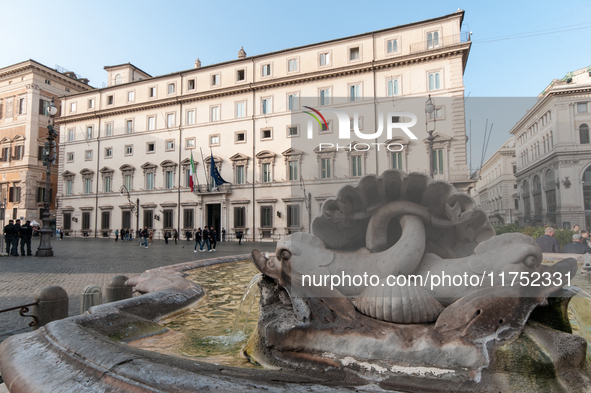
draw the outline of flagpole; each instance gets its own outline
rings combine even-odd
[[[204,171],[206,183],[207,188],[209,191],[209,182],[207,180],[207,174],[205,166],[205,162],[203,156],[202,149],[200,146],[200,149],[202,160]]]

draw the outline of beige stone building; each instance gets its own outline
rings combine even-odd
[[[185,232],[207,224],[226,229],[229,238],[239,229],[250,239],[275,239],[294,230],[308,230],[310,215],[318,214],[323,202],[345,184],[354,184],[360,176],[397,168],[407,171],[428,172],[426,125],[435,131],[435,177],[448,180],[464,191],[471,183],[466,162],[463,74],[471,45],[468,34],[461,34],[463,10],[439,18],[265,54],[247,57],[242,48],[237,59],[205,67],[197,60],[193,69],[152,77],[129,63],[108,67],[108,87],[62,97],[59,203],[58,224],[75,235],[112,236],[115,229],[149,226],[159,237],[164,229]],[[215,189],[208,188],[211,156],[222,177],[230,183]],[[188,185],[191,153],[196,164],[199,186],[192,194]],[[399,128],[386,132],[391,123],[411,123],[414,115],[415,124],[409,127],[412,135]],[[435,99],[436,111],[426,119],[425,103],[429,94]],[[122,188],[129,189],[131,203],[139,199],[139,223]],[[344,122],[335,113],[339,110],[348,116]],[[318,116],[318,122],[305,112]],[[313,109],[324,116],[322,121]]]
[[[538,101],[518,123],[509,131],[515,136],[517,163],[517,179],[519,186],[520,209],[519,222],[523,225],[555,225],[559,227],[571,227],[577,223],[582,228],[591,228],[591,142],[589,132],[591,124],[591,66],[567,73],[565,78],[553,80],[538,97]]]
[[[57,71],[33,60],[29,60],[0,69],[0,198],[7,201],[6,219],[35,219],[40,223],[41,212],[45,190],[46,169],[42,161],[42,150],[46,141],[48,120],[47,110],[52,98],[55,98],[55,105],[59,107],[61,97],[65,94],[87,91],[92,89],[86,79],[78,79],[74,73]],[[55,197],[57,182],[57,165],[52,170],[52,194],[51,217],[55,218]]]
[[[515,174],[517,170],[514,138],[510,137],[482,166],[479,178],[471,192],[474,199],[477,203],[487,214],[491,223],[495,226],[511,224],[516,222],[519,209],[518,201],[517,184]]]

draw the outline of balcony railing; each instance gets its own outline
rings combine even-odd
[[[436,40],[428,40],[414,43],[410,44],[410,53],[415,53],[445,47],[450,46],[464,42],[470,41],[470,32],[463,32],[461,33],[444,37],[440,37]]]

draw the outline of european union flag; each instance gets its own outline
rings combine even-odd
[[[219,172],[215,164],[214,158],[212,153],[210,161],[211,168],[210,169],[210,173],[215,182],[215,186],[218,187],[223,184],[228,182],[223,179],[219,173]]]

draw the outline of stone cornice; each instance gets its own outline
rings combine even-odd
[[[93,90],[93,87],[66,76],[58,72],[32,60],[28,60],[28,61],[21,63],[22,65],[18,67],[9,69],[5,69],[2,71],[0,71],[0,79],[13,76],[20,73],[32,71],[37,71],[43,74],[50,75],[62,83],[80,89]]]
[[[400,67],[457,56],[466,56],[472,42],[464,42],[434,50],[430,50],[412,54],[354,65],[313,72],[296,76],[289,76],[265,81],[261,81],[213,90],[188,94],[152,101],[129,105],[122,107],[112,108],[80,114],[68,115],[55,119],[55,124],[65,124],[102,117],[113,116],[134,112],[147,110],[205,100],[209,100],[229,96],[300,84],[358,74],[362,74],[392,68]]]

